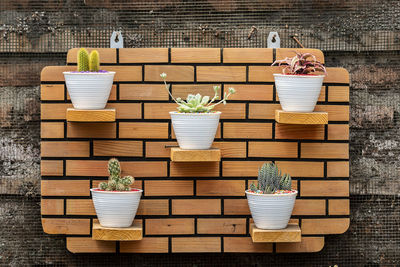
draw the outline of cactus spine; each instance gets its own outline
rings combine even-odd
[[[253,184],[250,185],[250,190],[255,191],[261,191],[265,194],[272,194],[279,190],[291,190],[291,182],[292,184],[291,176],[287,174],[282,175],[281,171],[278,168],[274,163],[264,163],[262,167],[259,169],[258,178],[258,185],[256,186]]]
[[[89,70],[92,72],[98,72],[100,69],[100,63],[99,54],[97,50],[92,50],[89,56]]]
[[[109,160],[108,165],[109,177],[108,182],[103,182],[99,184],[99,188],[102,190],[109,191],[128,191],[131,189],[130,186],[134,182],[134,178],[131,176],[120,177],[121,171],[120,164],[118,160],[114,158],[113,158]]]
[[[77,55],[78,71],[80,72],[85,71],[89,71],[89,55],[88,51],[84,48],[80,48]]]

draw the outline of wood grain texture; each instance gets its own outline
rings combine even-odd
[[[41,214],[44,215],[63,215],[64,213],[64,199],[41,199]]]
[[[275,138],[278,139],[296,139],[296,140],[300,139],[305,140],[323,140],[325,135],[325,129],[324,125],[301,125],[287,124],[275,123]]]
[[[230,87],[234,88],[236,91],[236,93],[230,96],[229,100],[256,101],[272,101],[273,99],[273,85],[265,85],[259,84],[255,85],[245,84],[225,84],[224,87],[224,91],[227,92]]]
[[[224,199],[224,215],[248,215],[251,213],[250,212],[247,199]]]
[[[201,196],[243,196],[245,193],[245,181],[241,180],[196,180],[196,195]]]
[[[166,80],[169,82],[194,82],[194,66],[186,66],[178,65],[180,66],[172,65],[145,65],[145,76],[144,81],[163,81],[159,74],[164,73],[168,74]]]
[[[92,240],[92,238],[90,237],[67,237],[66,239],[66,243],[68,251],[72,253],[115,253],[116,251],[116,242],[109,242]]]
[[[317,105],[315,108],[314,112],[328,112],[328,120],[331,121],[349,121],[349,106],[347,105]]]
[[[120,243],[120,252],[123,253],[168,253],[168,237],[145,237],[139,242],[135,241],[129,242],[130,241]]]
[[[297,199],[293,210],[292,215],[325,215],[326,213],[326,204],[325,206],[326,201],[323,199],[315,199],[317,200],[311,199]]]
[[[349,86],[329,86],[328,89],[328,101],[331,102],[348,102],[349,100],[350,90]]]
[[[125,241],[140,240],[143,238],[143,234],[142,221],[140,220],[135,220],[132,225],[132,226],[124,228],[116,228],[104,227],[99,224],[101,223],[93,223],[92,234],[92,240],[115,241]]]
[[[65,94],[65,89],[63,84],[42,84],[41,87],[41,99],[42,101],[51,100],[64,100],[65,97],[64,92]]]
[[[246,66],[197,66],[197,81],[202,82],[246,82]]]
[[[289,224],[285,229],[273,230],[265,230],[257,228],[254,224],[250,224],[250,234],[254,243],[268,243],[273,242],[277,243],[284,242],[301,242],[301,232],[300,227],[296,224]]]
[[[41,160],[41,175],[44,176],[62,176],[63,174],[63,161],[61,160]]]
[[[169,98],[168,93],[165,89],[164,84],[120,84],[119,86],[120,100],[168,100]]]
[[[276,252],[279,253],[296,253],[305,252],[309,253],[313,252],[317,252],[321,251],[324,246],[324,237],[302,237],[302,238],[301,242],[295,243],[278,243],[276,246]]]
[[[41,122],[41,138],[64,138],[64,122]]]
[[[328,122],[328,113],[324,112],[312,112],[308,113],[298,112],[288,112],[281,110],[276,110],[275,113],[275,119],[278,123],[295,124],[327,124]]]
[[[281,109],[281,105],[279,104],[266,104],[250,103],[249,106],[249,118],[252,119],[271,119],[269,120],[275,119],[275,110],[280,109]]]
[[[269,157],[290,158],[296,158],[298,154],[297,146],[297,142],[249,142],[248,145],[249,149],[248,153],[249,157]]]
[[[41,141],[41,157],[90,157],[90,143],[87,141]]]
[[[92,110],[79,110],[71,108],[68,108],[66,117],[67,121],[74,122],[111,122],[115,121],[116,113],[115,109]]]
[[[214,97],[214,89],[213,91],[214,86],[219,86],[220,88],[217,92],[218,92],[218,96],[219,95],[217,99],[220,99],[221,94],[221,84],[220,84],[214,83],[216,84],[173,84],[172,87],[172,93],[175,98],[179,97],[183,99],[187,98],[188,94],[195,94],[199,93],[203,96],[207,95],[212,97],[213,95]]]
[[[178,162],[213,162],[220,161],[221,159],[221,150],[217,148],[212,148],[205,150],[185,150],[178,148],[173,147],[173,148],[169,149],[171,150],[171,161]]]
[[[197,218],[197,233],[200,234],[246,234],[246,218],[222,218],[224,219],[218,218]]]
[[[224,177],[234,176],[239,177],[255,177],[258,175],[258,171],[260,167],[264,164],[264,161],[223,161],[222,166],[222,173]]]
[[[329,215],[349,215],[350,213],[350,200],[348,199],[329,199],[328,201],[329,211]]]
[[[168,138],[168,123],[160,123],[140,122],[121,122],[119,125],[119,134],[120,138],[141,138],[145,139],[164,138]]]
[[[273,48],[223,48],[223,62],[226,63],[273,63]]]
[[[41,180],[41,192],[42,196],[90,196],[90,181],[88,180]]]
[[[293,177],[324,177],[324,163],[322,162],[303,162],[281,161],[275,161],[276,165],[280,168],[283,173],[287,173],[291,175]]]
[[[193,195],[193,180],[164,180],[160,181],[156,180],[149,180],[145,182],[145,196],[189,196]]]
[[[174,63],[219,63],[221,60],[220,51],[222,50],[219,48],[171,48],[171,62]]]
[[[166,218],[162,219],[146,219],[146,235],[167,235],[174,234],[172,235],[190,234],[194,234],[194,230],[195,218]]]
[[[328,140],[349,140],[349,125],[347,124],[329,124],[328,127]]]
[[[221,252],[221,238],[217,237],[172,237],[172,252],[179,253],[191,253],[196,252],[194,253],[216,252]]]
[[[70,138],[116,138],[116,124],[114,123],[76,123],[71,122],[67,123],[67,137]]]
[[[300,181],[301,187],[300,196],[314,196],[321,197],[325,196],[348,197],[349,195],[349,181],[339,181]]]
[[[332,159],[349,159],[349,144],[345,143],[301,143],[301,158],[314,158],[314,159],[318,158],[323,159],[321,158]]]
[[[217,215],[221,214],[221,199],[172,199],[172,215]]]
[[[143,156],[143,141],[127,141],[105,140],[93,140],[93,156],[107,156],[130,157],[139,157]]]
[[[347,161],[342,161],[334,162],[336,161],[331,161],[327,163],[327,176],[330,177],[349,177],[349,162]]]
[[[350,219],[348,218],[322,218],[320,219],[302,219],[302,224],[301,229],[303,234],[342,234],[348,230],[350,223]]]
[[[67,218],[69,219],[61,218],[42,218],[42,226],[45,233],[50,234],[58,234],[85,235],[90,234],[90,219],[75,219]]]
[[[122,63],[164,63],[168,62],[168,48],[121,48],[123,49],[119,49],[119,62]]]
[[[223,125],[223,134],[224,138],[243,139],[272,139],[272,123],[235,123],[225,122]]]
[[[170,176],[173,177],[218,177],[219,175],[219,163],[217,162],[171,162],[170,167]]]
[[[224,247],[224,252],[239,253],[272,253],[273,251],[273,244],[271,243],[255,243],[253,242],[251,237],[223,237]]]

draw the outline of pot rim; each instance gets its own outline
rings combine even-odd
[[[112,71],[104,72],[87,72],[83,73],[70,71],[66,71],[62,73],[65,75],[65,74],[78,75],[115,75],[116,72]]]
[[[302,78],[319,78],[327,76],[325,75],[302,75],[288,74],[284,74],[274,73],[273,76],[285,77],[289,77],[293,78],[291,77]]]
[[[274,196],[282,197],[296,195],[298,194],[298,191],[297,190],[293,190],[296,192],[287,193],[283,194],[266,194],[252,193],[248,191],[250,190],[245,190],[245,193],[249,195],[253,195],[263,197],[276,197]]]
[[[106,191],[102,190],[99,188],[91,188],[90,191],[92,192],[108,194],[133,194],[142,193],[143,191],[142,189],[132,188],[133,189],[137,191]]]
[[[223,112],[217,111],[210,113],[183,113],[176,111],[170,111],[169,114],[180,115],[184,116],[188,115],[203,116],[210,116],[215,115],[213,116],[221,114]]]

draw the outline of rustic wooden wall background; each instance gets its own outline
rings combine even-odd
[[[108,106],[117,109],[117,121],[113,123],[70,123],[65,121],[66,109],[71,106],[65,87],[62,71],[74,69],[74,66],[45,67],[41,75],[41,126],[42,222],[45,233],[67,235],[67,249],[72,252],[113,252],[144,253],[191,252],[315,252],[324,248],[324,235],[345,233],[349,225],[349,146],[349,76],[346,70],[339,68],[329,68],[316,111],[329,111],[329,124],[320,126],[285,125],[274,122],[274,111],[280,107],[274,88],[272,73],[280,70],[269,65],[274,59],[289,55],[293,49],[215,48],[137,48],[133,49],[100,49],[104,69],[117,71]],[[168,112],[176,108],[164,90],[158,74],[166,71],[174,95],[183,97],[190,93],[212,94],[212,85],[221,85],[223,90],[232,85],[238,92],[227,105],[218,108],[223,112],[215,144],[222,149],[222,163],[175,163],[169,161],[169,152],[165,145],[176,144]],[[302,230],[302,242],[297,244],[252,244],[248,231],[251,218],[244,192],[251,181],[256,179],[258,167],[264,162],[274,160],[285,171],[291,173],[294,178],[293,186],[300,191],[293,214],[293,220],[298,221]],[[145,190],[136,218],[144,221],[144,240],[131,242],[110,242],[94,241],[90,238],[92,221],[96,218],[88,190],[107,178],[106,163],[109,157],[118,157],[122,162],[123,172],[137,177],[135,186]],[[76,49],[68,51],[67,63],[75,64]],[[319,59],[323,61],[323,53],[313,49]]]

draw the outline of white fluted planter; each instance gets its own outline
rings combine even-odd
[[[105,191],[94,188],[90,189],[96,213],[100,223],[104,227],[130,227],[135,217],[143,190],[137,189],[132,189],[132,191]]]
[[[278,74],[274,74],[275,83],[281,106],[284,111],[297,112],[313,112],[314,109],[319,97],[324,77],[324,75],[292,75]]]
[[[253,193],[246,191],[248,202],[252,217],[257,228],[262,229],[282,229],[286,228],[291,216],[297,194],[297,191],[292,193],[278,194],[259,194]]]
[[[210,148],[213,142],[218,126],[220,116],[221,112],[217,111],[218,112],[206,113],[188,113],[170,112],[172,124],[180,149],[197,149],[202,150]]]
[[[107,103],[109,97],[113,82],[115,72],[109,71],[111,72],[89,72],[85,73],[73,72],[63,72],[67,88],[69,94],[74,108],[77,109],[91,110],[96,109],[104,109]]]

